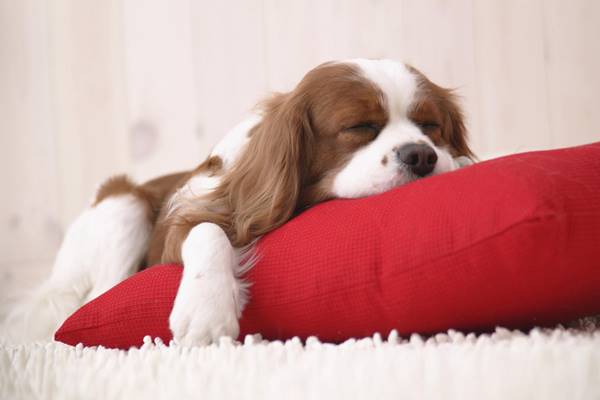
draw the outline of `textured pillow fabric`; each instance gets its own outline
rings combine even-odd
[[[516,328],[553,324],[600,312],[600,143],[573,148],[520,154],[488,161],[454,172],[417,181],[377,196],[354,200],[335,200],[313,207],[262,239],[259,244],[260,261],[249,273],[251,299],[243,314],[241,324],[242,334],[260,332],[268,340],[315,335],[322,340],[335,342],[397,329],[401,334],[440,332],[448,329],[469,330],[487,330],[499,325]],[[179,266],[158,266],[137,274],[83,307],[67,320],[56,334],[56,339],[66,343],[126,348],[140,345],[145,334],[169,340],[168,318],[181,274]]]

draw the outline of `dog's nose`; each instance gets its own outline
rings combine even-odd
[[[426,144],[411,143],[404,145],[396,150],[396,154],[399,161],[406,165],[411,172],[418,176],[422,177],[432,172],[437,161],[437,155],[433,148]]]

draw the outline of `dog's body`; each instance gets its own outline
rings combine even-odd
[[[111,178],[101,186],[92,205],[70,227],[58,254],[52,275],[32,297],[13,312],[9,324],[22,340],[49,337],[68,315],[86,301],[96,297],[140,268],[162,262],[181,262],[184,266],[183,277],[169,322],[176,341],[186,344],[207,344],[222,336],[237,337],[238,319],[248,298],[240,276],[251,260],[245,252],[257,238],[284,223],[302,210],[327,199],[361,197],[382,192],[420,177],[452,170],[458,167],[455,158],[471,156],[460,111],[450,92],[435,85],[413,68],[391,61],[361,60],[323,64],[309,72],[293,92],[276,95],[263,104],[258,111],[231,131],[213,150],[207,160],[194,170],[165,176],[137,186],[124,177]]]

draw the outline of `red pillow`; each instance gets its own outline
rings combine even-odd
[[[482,163],[454,172],[418,181],[377,196],[355,200],[335,200],[314,207],[263,238],[259,244],[260,261],[247,275],[251,283],[251,300],[243,314],[241,325],[242,334],[260,332],[267,340],[316,335],[322,340],[335,342],[397,329],[400,334],[440,332],[451,328],[462,330],[488,330],[498,325],[516,328],[553,324],[600,312],[600,143],[575,148],[519,154]],[[181,274],[179,266],[157,266],[135,275],[80,309],[67,320],[55,335],[57,340],[70,344],[100,345],[122,348],[141,345],[144,334],[169,340],[168,318]]]

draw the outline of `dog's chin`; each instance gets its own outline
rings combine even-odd
[[[422,176],[420,176],[412,172],[407,168],[402,166],[398,166],[397,171],[397,175],[396,182],[399,182],[394,186],[399,186],[407,184],[415,181],[421,179],[426,178],[435,174],[435,171],[429,174]]]
[[[391,187],[392,188],[404,185],[412,182],[430,177],[452,171],[453,170],[459,168],[458,166],[451,168],[447,169],[435,169],[431,172],[425,175],[421,176],[414,173],[407,168],[402,166],[398,166],[397,170],[397,174],[394,178]]]
[[[424,176],[419,176],[415,174],[410,172],[406,172],[406,183],[410,183],[418,180],[426,178],[433,175],[434,174],[428,174]]]
[[[393,177],[386,182],[376,186],[372,193],[368,194],[371,195],[380,194],[387,191],[392,190],[410,183],[422,178],[415,174],[409,171],[408,169],[401,166],[398,166],[395,173]]]

